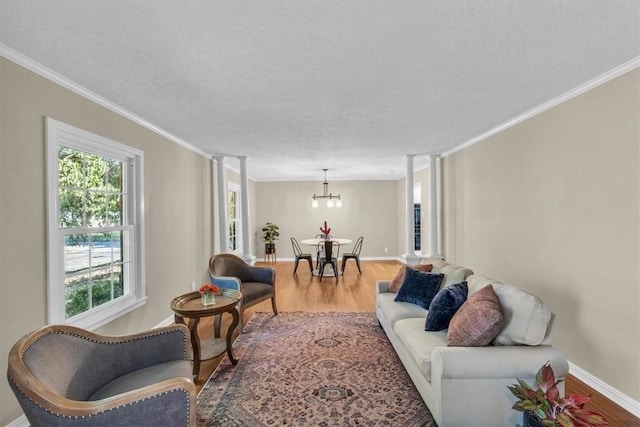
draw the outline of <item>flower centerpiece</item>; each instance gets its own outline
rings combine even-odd
[[[327,222],[328,221],[324,221],[323,227],[321,227],[319,228],[322,233],[323,233],[325,239],[328,239],[330,234],[331,228],[328,227]]]
[[[204,284],[199,288],[199,292],[201,296],[201,303],[206,306],[215,304],[215,296],[220,294],[220,289],[217,285],[213,284]]]
[[[548,362],[539,369],[536,375],[537,390],[532,388],[522,380],[517,379],[518,383],[507,387],[519,400],[513,405],[513,409],[524,412],[523,419],[524,427],[531,426],[556,427],[605,426],[609,425],[602,416],[591,411],[584,409],[584,405],[589,401],[589,397],[576,394],[572,394],[567,397],[561,398],[557,385],[563,380],[556,381],[554,373]]]

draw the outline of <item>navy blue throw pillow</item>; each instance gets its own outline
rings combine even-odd
[[[461,282],[441,289],[432,300],[426,319],[425,326],[425,331],[440,331],[448,328],[450,322],[454,315],[466,300],[468,295],[468,289],[467,282]]]
[[[413,303],[428,310],[432,300],[437,293],[444,278],[444,274],[423,273],[412,268],[406,266],[404,279],[400,289],[394,301]]]

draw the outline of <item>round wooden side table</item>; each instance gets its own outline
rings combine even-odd
[[[243,295],[238,291],[231,289],[223,289],[221,295],[216,295],[214,304],[205,306],[201,302],[201,295],[196,291],[176,297],[171,302],[171,308],[175,313],[175,322],[179,324],[186,324],[184,318],[189,318],[188,327],[191,333],[191,341],[193,352],[193,375],[197,378],[199,374],[201,361],[210,359],[218,356],[226,351],[232,364],[237,364],[238,360],[233,357],[232,350],[232,338],[233,332],[239,323],[239,313],[237,307]],[[212,337],[201,341],[197,331],[197,327],[201,318],[219,315],[229,313],[234,317],[228,329],[226,338]]]

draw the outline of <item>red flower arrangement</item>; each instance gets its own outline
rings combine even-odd
[[[320,227],[320,230],[323,234],[328,235],[330,235],[329,234],[331,230],[332,229],[327,226],[327,221],[324,221],[324,227]]]
[[[202,294],[206,292],[210,292],[215,294],[219,294],[220,290],[220,289],[217,285],[213,284],[203,284],[199,289],[199,293]]]

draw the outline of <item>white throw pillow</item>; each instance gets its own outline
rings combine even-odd
[[[550,311],[539,298],[524,291],[481,275],[472,275],[467,278],[470,296],[488,284],[492,284],[501,304],[503,317],[503,328],[493,341],[493,345],[527,345],[534,346],[539,345],[544,341],[552,315]]]

